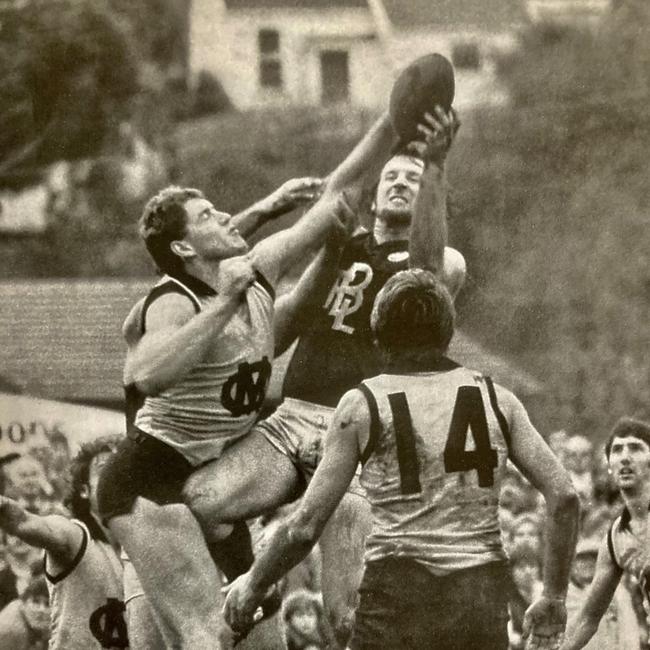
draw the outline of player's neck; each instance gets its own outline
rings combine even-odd
[[[373,230],[373,234],[376,242],[380,244],[391,241],[402,241],[408,239],[409,235],[409,226],[400,224],[401,225],[392,226],[388,225],[384,220],[375,219]]]
[[[648,515],[648,511],[650,504],[650,483],[646,483],[642,488],[629,490],[621,489],[621,495],[626,507],[629,512],[632,519],[641,520],[645,520]]]
[[[185,265],[185,272],[203,282],[214,289],[216,289],[218,277],[219,277],[219,260],[211,260],[195,259]]]

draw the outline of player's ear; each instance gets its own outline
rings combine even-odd
[[[90,498],[90,488],[88,484],[83,484],[80,488],[79,493],[80,497],[86,500]]]
[[[170,248],[173,253],[178,256],[184,259],[192,257],[196,255],[195,251],[191,244],[183,240],[175,240],[170,243]]]

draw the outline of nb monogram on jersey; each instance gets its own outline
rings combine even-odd
[[[362,306],[364,297],[363,293],[373,280],[373,271],[370,265],[364,262],[355,262],[346,270],[342,271],[328,294],[324,307],[334,319],[332,329],[349,334],[354,333],[354,328],[344,322],[349,315],[355,312]]]

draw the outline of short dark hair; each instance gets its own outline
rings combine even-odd
[[[628,416],[625,416],[620,418],[614,426],[605,446],[605,454],[608,461],[610,456],[612,444],[615,438],[635,437],[640,439],[646,443],[650,449],[650,424],[645,422]]]
[[[90,504],[87,498],[82,495],[82,488],[88,484],[89,478],[89,468],[94,458],[102,453],[113,453],[124,436],[119,434],[100,437],[87,443],[82,444],[78,452],[71,461],[69,469],[68,485],[63,504],[70,510],[72,516],[82,521],[88,526],[92,536],[97,537],[97,525],[90,513]]]
[[[171,250],[170,245],[172,241],[183,238],[186,234],[187,216],[184,205],[191,198],[205,198],[203,193],[198,189],[170,186],[162,190],[148,201],[139,220],[139,231],[147,249],[160,271],[174,275],[184,270],[183,260]]]
[[[385,284],[376,297],[371,317],[371,326],[379,348],[388,353],[431,347],[442,353],[446,351],[454,332],[455,312],[451,296],[441,281],[432,273],[419,268],[397,272]]]

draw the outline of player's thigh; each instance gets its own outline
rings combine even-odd
[[[330,519],[319,541],[322,563],[321,585],[326,615],[338,642],[344,646],[351,632],[358,599],[358,590],[363,574],[364,566],[363,559],[365,540],[371,528],[371,517],[370,506],[366,499],[356,494],[347,493]]]
[[[252,518],[296,498],[300,487],[299,476],[292,461],[268,442],[260,432],[254,431],[227,449],[220,458],[205,465],[194,472],[187,481],[183,492],[185,501],[204,527],[209,527],[218,522],[231,522]]]

